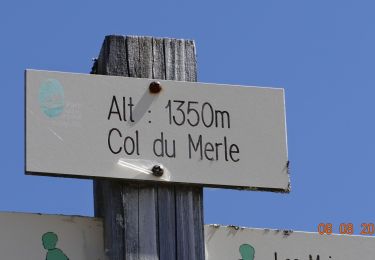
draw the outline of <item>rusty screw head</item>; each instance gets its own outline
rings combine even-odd
[[[161,177],[163,175],[164,171],[164,170],[161,166],[157,165],[155,165],[154,167],[153,165],[152,171],[153,175],[157,177]]]
[[[161,82],[155,81],[153,82],[151,82],[149,86],[149,90],[151,94],[152,93],[155,94],[160,92],[162,88],[161,84],[159,83]]]

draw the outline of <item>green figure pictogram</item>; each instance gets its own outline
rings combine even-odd
[[[247,244],[242,244],[239,249],[240,255],[241,253],[242,259],[240,260],[254,260],[255,258],[255,250],[251,245]]]
[[[58,248],[56,248],[57,240],[58,242],[58,237],[55,233],[51,232],[46,232],[48,233],[43,234],[42,238],[43,246],[49,252],[47,252],[45,260],[69,260],[69,259],[63,252],[63,251]]]

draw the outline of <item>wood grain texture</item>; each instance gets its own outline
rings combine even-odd
[[[203,207],[203,189],[199,187],[191,187],[183,185],[156,183],[132,183],[116,180],[94,180],[94,191],[95,215],[104,218],[105,230],[105,244],[106,252],[110,260],[156,259],[165,260],[204,260]],[[101,49],[94,71],[98,74],[145,78],[191,81],[197,81],[196,55],[194,41],[188,40],[130,36],[106,36]]]
[[[122,259],[131,260],[137,260],[139,257],[139,220],[138,222],[139,214],[138,216],[139,208],[139,201],[138,184],[127,184],[123,183],[122,186],[122,200],[123,210],[119,214],[123,214],[124,222],[124,226],[121,230],[123,233],[124,250],[122,258],[118,258],[118,260],[124,260]],[[104,238],[115,244],[119,243],[111,236]],[[120,249],[122,245],[119,245],[119,248],[114,248],[114,250]],[[108,228],[105,225],[104,229]],[[106,218],[105,214],[103,218]],[[115,233],[117,231],[112,231]]]

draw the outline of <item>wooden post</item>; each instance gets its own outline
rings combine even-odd
[[[151,260],[155,259],[166,260],[204,260],[203,203],[203,189],[199,187],[191,187],[187,185],[180,185],[139,182],[135,183],[116,180],[94,180],[95,216],[104,218],[105,240],[105,250],[110,260]],[[93,72],[98,74],[186,81],[196,81],[197,77],[195,47],[195,41],[175,39],[129,36],[106,36]]]

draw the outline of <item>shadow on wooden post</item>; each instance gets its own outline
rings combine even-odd
[[[151,260],[155,259],[166,260],[204,260],[203,201],[203,189],[199,187],[191,187],[184,185],[180,185],[152,183],[131,183],[118,180],[94,180],[95,216],[104,218],[105,240],[105,249],[110,260]],[[195,45],[193,41],[176,39],[128,36],[106,36],[93,72],[97,74],[186,81],[196,81],[197,77]]]

